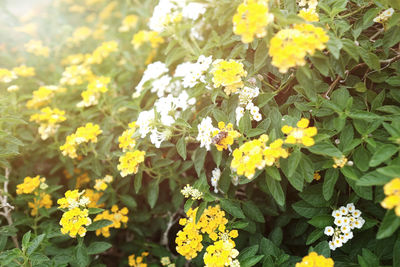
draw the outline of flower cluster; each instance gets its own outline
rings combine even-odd
[[[45,183],[45,178],[38,175],[34,177],[33,178],[28,176],[24,178],[24,182],[22,184],[18,184],[17,187],[16,193],[19,195],[24,194],[30,194],[40,187],[47,187]]]
[[[89,226],[92,222],[89,216],[89,212],[87,206],[90,202],[89,198],[82,196],[85,192],[80,192],[77,190],[69,190],[65,193],[65,197],[58,200],[59,208],[62,209],[66,209],[60,221],[60,225],[62,226],[61,231],[64,234],[69,234],[70,237],[75,238],[77,234],[81,237],[86,236],[86,230],[85,226]]]
[[[353,234],[352,230],[356,228],[360,230],[366,221],[361,217],[361,211],[355,209],[354,203],[349,203],[346,207],[342,206],[338,209],[332,212],[332,216],[334,219],[335,228],[328,226],[325,229],[324,233],[329,236],[332,236],[332,240],[328,243],[331,250],[335,250],[336,248],[340,247],[348,241],[353,238]]]
[[[38,40],[30,40],[29,42],[25,44],[25,48],[27,52],[31,53],[37,56],[48,57],[49,57],[50,49],[47,47],[43,45],[42,41]]]
[[[235,111],[236,115],[236,122],[238,126],[240,120],[243,116],[246,110],[248,110],[250,114],[252,119],[256,121],[261,121],[262,117],[258,107],[252,102],[259,94],[259,88],[257,87],[250,87],[246,86],[241,90],[239,92],[239,104]]]
[[[273,15],[269,13],[268,4],[268,0],[247,0],[238,6],[236,13],[233,17],[233,32],[237,35],[241,35],[241,39],[243,43],[249,43],[253,41],[255,36],[262,39],[266,34],[266,27],[273,19]]]
[[[164,39],[160,36],[158,32],[154,31],[141,30],[133,36],[131,43],[133,45],[135,49],[137,49],[141,46],[146,43],[150,43],[151,47],[154,49],[156,48],[163,43],[164,43]]]
[[[390,8],[382,12],[376,17],[372,20],[375,22],[383,24],[394,14],[394,9],[392,8]]]
[[[220,129],[215,129],[212,134],[213,138],[212,139],[212,143],[216,146],[217,150],[222,151],[225,149],[230,149],[230,147],[233,143],[235,139],[241,136],[240,133],[235,130],[233,130],[233,125],[229,122],[226,126],[225,123],[221,121],[221,122],[218,123],[218,128]]]
[[[67,39],[67,42],[72,44],[77,45],[92,35],[92,31],[89,27],[83,26],[75,29],[72,35],[72,36]]]
[[[129,266],[138,267],[147,267],[147,263],[145,263],[143,262],[144,258],[148,256],[150,254],[147,252],[143,252],[142,251],[141,256],[135,256],[135,254],[131,254],[128,258],[128,264]]]
[[[40,124],[38,131],[40,135],[42,140],[46,140],[49,137],[54,135],[57,131],[60,126],[59,123],[60,123],[66,120],[65,113],[65,111],[55,108],[53,109],[49,107],[46,107],[42,109],[41,108],[40,113],[36,113],[34,114],[30,117],[30,121],[35,121],[35,122]]]
[[[83,64],[79,64],[81,65],[73,65],[66,67],[64,71],[60,80],[60,84],[73,86],[82,84],[93,79],[93,73],[90,68],[90,67]]]
[[[81,93],[82,99],[82,101],[77,104],[77,107],[87,107],[95,105],[97,105],[101,94],[106,92],[108,91],[108,87],[107,86],[110,82],[111,81],[110,77],[105,77],[101,76],[103,77],[97,77],[92,80],[88,85],[86,90]]]
[[[218,183],[220,179],[221,175],[221,170],[218,168],[216,168],[212,171],[211,184],[214,188],[214,192],[217,193],[219,192],[218,187]]]
[[[33,98],[28,101],[27,100],[26,106],[27,108],[32,109],[37,109],[50,103],[51,100],[56,94],[57,93],[66,91],[66,89],[62,87],[50,85],[46,86],[42,86],[40,87],[31,94],[33,94]]]
[[[188,260],[195,258],[199,252],[203,249],[203,238],[202,234],[207,234],[213,243],[206,248],[206,252],[203,257],[205,266],[214,266],[218,267],[229,266],[237,266],[238,262],[235,259],[239,253],[235,248],[235,243],[232,239],[238,236],[237,230],[226,231],[226,226],[228,221],[225,217],[225,213],[217,206],[205,209],[198,222],[195,222],[196,215],[198,208],[192,210],[191,208],[187,213],[187,219],[183,218],[178,222],[185,227],[177,233],[176,241],[177,247],[177,252],[182,255]]]
[[[94,188],[98,191],[105,191],[107,189],[108,185],[109,184],[113,181],[113,177],[110,175],[106,175],[104,178],[100,179],[96,179],[95,182]]]
[[[104,211],[96,216],[93,221],[103,220],[107,220],[112,221],[112,224],[106,226],[96,230],[96,234],[97,236],[102,235],[105,237],[109,237],[110,235],[110,228],[114,228],[119,229],[121,226],[121,222],[125,224],[128,222],[128,216],[125,216],[128,214],[128,210],[125,206],[121,209],[119,209],[117,205],[113,205],[111,209],[111,212],[107,210]]]
[[[204,55],[200,55],[195,63],[189,62],[184,62],[180,64],[176,67],[174,77],[180,77],[182,80],[182,86],[185,88],[191,88],[198,84],[199,82],[206,83],[205,78],[206,80],[205,73],[209,68],[212,62],[212,56],[206,57]]]
[[[212,80],[215,88],[222,86],[224,86],[224,90],[227,95],[230,95],[231,93],[235,93],[241,88],[243,88],[244,84],[241,77],[246,77],[247,73],[244,69],[244,67],[242,63],[236,61],[231,59],[227,61],[226,60],[218,59],[213,62],[213,66],[212,71],[213,76]]]
[[[77,189],[81,188],[84,184],[86,184],[90,182],[90,178],[87,172],[82,172],[82,170],[78,168],[75,168],[72,175],[66,170],[64,170],[64,174],[67,179],[72,179],[72,177],[74,174],[77,175],[75,179],[75,188]]]
[[[162,257],[160,260],[161,265],[164,266],[171,267],[175,267],[175,263],[171,263],[171,261],[169,257]]]
[[[103,192],[96,192],[95,190],[91,189],[85,189],[83,196],[88,198],[90,202],[88,203],[87,207],[90,208],[103,208],[105,207],[105,203],[99,203],[100,198],[103,196]]]
[[[28,202],[28,207],[32,209],[31,211],[31,215],[34,216],[35,216],[38,214],[38,210],[39,208],[43,208],[50,209],[53,204],[53,202],[51,198],[51,195],[43,192],[38,193],[40,194],[35,194],[35,199],[34,197],[33,202]]]
[[[46,178],[38,176],[32,177],[25,177],[23,183],[17,185],[17,189],[16,191],[17,195],[26,194],[34,194],[33,202],[31,201],[28,202],[28,207],[32,208],[31,213],[32,216],[36,216],[38,213],[38,209],[43,207],[47,209],[51,208],[52,204],[51,196],[43,191],[41,191],[45,189],[49,186],[46,183]]]
[[[139,19],[138,16],[131,14],[133,15],[128,15],[122,20],[122,24],[118,29],[119,32],[127,32],[134,28],[136,26]]]
[[[331,166],[334,168],[343,168],[345,166],[348,161],[348,160],[343,154],[343,156],[339,158],[335,157],[333,157],[334,164]]]
[[[14,66],[13,71],[17,76],[22,77],[31,77],[35,76],[35,69],[32,67],[28,67],[25,65],[21,65],[17,67],[15,67]]]
[[[289,154],[288,153],[287,149],[282,148],[283,143],[283,139],[277,139],[269,144],[269,146],[266,145],[269,139],[267,135],[260,135],[260,138],[249,141],[246,142],[232,152],[233,158],[231,164],[231,168],[239,175],[243,175],[249,179],[253,178],[255,173],[256,169],[262,169],[266,166],[271,166],[276,163],[279,158],[287,158]]]
[[[331,258],[327,258],[323,257],[325,256],[319,255],[315,252],[310,252],[307,256],[303,257],[302,261],[298,263],[296,263],[295,267],[332,267],[334,266],[334,262]]]
[[[269,53],[272,58],[272,65],[278,67],[281,73],[285,73],[290,67],[301,66],[306,64],[305,58],[307,54],[313,55],[316,50],[323,50],[325,47],[325,43],[330,39],[324,30],[311,24],[295,24],[292,29],[284,29],[280,31],[271,39],[270,44]]]
[[[202,199],[203,195],[203,193],[197,189],[194,188],[188,184],[181,190],[181,194],[184,195],[185,198],[187,198],[191,197],[192,199],[193,200],[197,200]]]
[[[297,122],[297,128],[291,127],[293,126],[284,125],[281,129],[283,133],[287,135],[286,140],[285,138],[285,143],[290,144],[301,144],[308,147],[312,146],[316,143],[315,142],[313,138],[317,133],[317,128],[315,127],[308,127],[309,125],[309,120],[304,118],[301,119],[301,120]]]
[[[5,83],[9,83],[13,81],[13,80],[17,78],[17,76],[15,72],[7,69],[5,68],[0,68],[0,81]]]
[[[134,148],[136,145],[136,141],[133,137],[133,136],[135,133],[137,128],[136,125],[136,121],[132,122],[128,125],[128,129],[124,131],[118,139],[119,144],[119,148],[121,148],[123,152],[125,152],[134,149]]]
[[[97,136],[102,133],[102,131],[99,126],[99,125],[91,123],[87,123],[84,127],[79,127],[74,134],[72,134],[66,137],[66,141],[64,145],[60,146],[60,150],[61,150],[63,155],[65,156],[69,156],[71,158],[76,158],[77,156],[77,148],[79,144],[92,142],[93,143],[97,143]]]
[[[317,12],[316,13],[316,8],[318,4],[318,2],[317,0],[313,0],[305,1],[307,0],[302,0],[299,2],[299,6],[304,8],[302,8],[299,12],[298,15],[308,22],[315,22],[319,21],[319,16]]]
[[[388,183],[384,186],[384,192],[386,196],[384,200],[381,203],[382,207],[386,209],[393,209],[394,207],[396,215],[400,217],[400,178],[394,178]]]

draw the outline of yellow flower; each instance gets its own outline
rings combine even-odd
[[[315,252],[310,252],[309,255],[305,256],[300,263],[296,263],[295,267],[333,267],[334,265],[334,261],[330,258],[325,258],[324,256],[320,255],[319,255]]]
[[[226,240],[222,240],[215,241],[212,245],[208,246],[205,253],[203,257],[204,262],[206,267],[218,267],[231,266],[231,264],[238,255],[239,253],[237,249],[235,249],[235,242],[230,239]]]
[[[64,234],[69,234],[71,238],[75,238],[77,234],[81,237],[85,236],[86,232],[86,230],[85,226],[89,226],[92,222],[88,215],[89,215],[88,210],[89,209],[80,209],[79,207],[75,207],[65,212],[62,217],[60,221],[60,225],[62,226],[61,231]]]
[[[59,92],[64,92],[67,90],[64,88],[56,86],[49,85],[47,86],[42,86],[37,90],[32,93],[33,94],[33,98],[27,102],[26,107],[30,109],[37,109],[45,105],[49,104],[52,98]]]
[[[51,197],[49,194],[42,192],[41,192],[38,198],[37,195],[32,202],[28,202],[28,206],[32,209],[31,211],[31,215],[35,217],[38,213],[38,209],[43,207],[47,209],[51,208],[53,201],[52,202]]]
[[[164,43],[164,39],[160,36],[159,37],[159,33],[155,31],[151,31],[141,30],[133,36],[131,43],[134,47],[136,49],[137,49],[145,43],[150,42],[152,48],[157,48],[160,44]]]
[[[264,0],[247,0],[238,6],[236,13],[233,17],[233,30],[236,35],[241,35],[242,41],[244,43],[249,43],[253,41],[255,36],[262,39],[266,34],[266,27],[273,19],[273,15],[269,13],[268,5],[268,1]]]
[[[345,166],[348,160],[344,155],[343,156],[339,158],[335,157],[333,157],[334,165],[333,163],[333,168],[341,168]]]
[[[294,128],[290,126],[286,125],[282,127],[281,131],[287,135],[285,142],[285,143],[292,144],[297,144],[295,143],[302,144],[308,147],[314,145],[315,143],[314,139],[312,137],[316,135],[317,133],[317,128],[315,127],[308,127],[309,123],[309,119],[302,118],[297,124],[298,128]]]
[[[94,52],[87,57],[85,63],[88,64],[101,64],[105,58],[106,59],[112,52],[118,51],[118,43],[115,41],[110,41],[108,42],[104,42],[98,47],[94,50]]]
[[[94,219],[94,221],[103,220],[109,220],[113,222],[112,224],[106,226],[96,230],[96,234],[97,236],[101,234],[105,237],[109,237],[110,235],[110,231],[109,233],[110,228],[120,228],[121,226],[121,222],[125,224],[128,222],[128,216],[126,216],[128,213],[128,209],[125,207],[120,210],[119,210],[117,205],[113,205],[111,209],[111,213],[107,210],[97,215]]]
[[[4,68],[0,68],[0,81],[6,83],[8,83],[17,78],[17,76],[15,72]]]
[[[89,208],[103,208],[105,205],[105,203],[98,204],[98,202],[103,195],[103,193],[101,192],[95,192],[94,190],[90,189],[86,189],[83,195],[83,196],[87,197],[90,201],[90,203],[86,206]]]
[[[325,43],[330,39],[326,33],[322,28],[314,26],[310,24],[297,24],[291,29],[284,29],[278,32],[270,41],[269,53],[272,58],[272,65],[278,67],[280,72],[285,73],[290,67],[301,66],[306,64],[305,58],[307,54],[312,55],[314,54],[315,50],[323,50],[325,47]]]
[[[19,67],[15,67],[13,68],[13,72],[15,72],[15,74],[21,77],[31,77],[35,76],[35,69],[32,67],[28,67],[25,65],[20,65]]]
[[[18,183],[16,192],[18,195],[23,194],[29,194],[36,190],[40,186],[41,182],[44,182],[43,178],[42,178],[38,175],[35,177],[29,177],[29,176],[24,178],[24,182],[21,184],[19,184]]]
[[[222,86],[226,87],[224,90],[227,95],[234,93],[244,86],[242,79],[242,77],[246,77],[247,73],[244,69],[243,64],[231,59],[227,61],[225,60],[218,60],[214,61],[213,66],[212,72],[213,76],[212,80],[215,88]]]
[[[90,199],[87,197],[83,195],[85,191],[79,192],[79,190],[68,190],[65,194],[63,198],[59,199],[58,198],[57,205],[58,203],[60,209],[72,209],[76,207],[86,207],[90,203]]]
[[[309,9],[301,9],[299,12],[298,16],[299,16],[305,20],[309,22],[318,22],[319,20],[319,16],[315,9],[307,8]]]
[[[119,162],[120,162],[117,167],[120,172],[121,176],[124,177],[130,174],[135,174],[137,173],[139,164],[144,161],[145,151],[136,150],[132,152],[131,151],[127,152],[119,158]]]
[[[143,252],[141,255],[141,256],[136,257],[135,254],[131,254],[128,258],[129,263],[128,261],[129,266],[140,267],[147,267],[147,264],[143,262],[144,258],[144,257],[148,256],[148,252]]]
[[[386,196],[386,197],[381,203],[382,207],[386,209],[391,209],[395,208],[395,211],[396,215],[400,217],[400,178],[394,178],[388,183],[384,186],[384,192]]]
[[[221,122],[218,123],[219,131],[218,129],[214,131],[213,132],[213,142],[218,150],[221,151],[228,148],[228,146],[232,145],[235,139],[239,137],[240,137],[240,133],[234,130],[233,131],[233,126],[230,122],[225,127],[225,123],[221,121]]]
[[[76,28],[71,37],[67,39],[67,42],[75,44],[79,44],[81,42],[85,40],[92,34],[92,30],[88,27],[84,26],[82,27],[80,27]]]
[[[138,21],[138,16],[134,15],[127,15],[122,22],[122,24],[118,29],[119,32],[126,32],[134,28],[136,25]]]
[[[315,172],[313,176],[313,179],[317,181],[319,181],[321,178],[320,174],[317,172]]]
[[[41,135],[42,140],[46,140],[49,136],[53,136],[57,131],[59,127],[59,123],[60,123],[66,120],[66,117],[64,116],[65,112],[56,108],[55,109],[49,108],[51,107],[47,107],[40,110],[40,113],[36,113],[32,115],[31,114],[30,121],[35,121],[36,123],[40,123],[40,126],[38,130],[40,135]]]
[[[73,86],[76,85],[80,85],[84,83],[85,82],[92,80],[94,76],[89,66],[87,66],[83,64],[79,65],[72,65],[67,67],[62,74],[62,78],[60,80],[60,84]]]
[[[123,152],[129,151],[133,150],[136,145],[136,141],[133,137],[137,127],[136,128],[136,123],[135,121],[131,123],[130,123],[127,130],[124,131],[118,139],[119,144],[119,148],[121,148]]]
[[[81,94],[83,100],[76,105],[79,107],[87,107],[92,106],[98,104],[98,101],[100,97],[100,95],[108,91],[108,89],[107,85],[111,82],[111,78],[110,77],[106,77],[100,76],[102,77],[94,77],[92,81],[88,84],[87,89],[88,90],[83,91]]]
[[[49,57],[49,48],[45,46],[43,46],[42,41],[38,40],[30,40],[29,42],[25,44],[25,48],[27,52],[31,53],[37,56]]]

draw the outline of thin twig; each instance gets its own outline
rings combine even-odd
[[[329,87],[329,88],[323,95],[323,97],[329,100],[330,99],[328,95],[329,95],[331,91],[335,88],[341,77],[338,74],[336,78],[333,82]]]

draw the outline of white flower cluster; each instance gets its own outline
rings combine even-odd
[[[360,230],[366,221],[361,217],[361,211],[355,209],[354,203],[349,203],[346,207],[342,206],[338,209],[333,211],[331,215],[335,218],[334,223],[336,227],[327,226],[324,231],[325,235],[332,236],[332,240],[328,243],[331,250],[335,250],[336,248],[340,247],[344,244],[349,240],[353,238],[353,234],[352,230],[356,228]]]
[[[255,98],[259,95],[259,88],[257,87],[252,88],[252,87],[245,86],[242,90],[239,90],[239,105],[236,109],[236,122],[238,126],[240,120],[243,116],[246,110],[248,110],[253,120],[257,121],[261,121],[262,117],[258,107],[254,105],[253,100]]]
[[[185,62],[177,66],[174,76],[177,77],[181,77],[182,81],[182,86],[185,88],[192,88],[200,82],[205,83],[205,77],[204,73],[208,70],[212,62],[212,56],[206,57],[202,54],[195,63]]]
[[[394,9],[392,8],[390,8],[386,10],[381,13],[376,17],[372,20],[375,22],[382,23],[386,21],[394,14]]]
[[[202,120],[198,126],[198,135],[196,139],[196,140],[200,141],[200,147],[205,147],[209,152],[210,148],[211,143],[212,145],[213,132],[218,129],[213,126],[211,118],[207,116],[207,117],[202,119]]]
[[[202,198],[203,197],[203,193],[199,191],[200,190],[194,188],[188,184],[181,190],[182,196],[183,194],[185,198],[189,198],[190,197],[194,200],[198,200]]]
[[[137,118],[136,124],[139,128],[137,129],[143,139],[150,132],[150,140],[158,149],[162,142],[170,137],[171,131],[168,127],[172,126],[183,111],[195,104],[195,98],[190,98],[186,91],[183,91],[176,97],[170,94],[168,96],[159,98],[154,105],[154,110],[143,111],[139,113],[138,120]],[[158,130],[161,128],[166,128],[161,131]],[[158,114],[157,119],[156,118],[156,113]]]
[[[221,175],[221,170],[218,168],[216,168],[212,171],[211,184],[214,188],[214,192],[217,193],[218,193],[218,183],[220,179]]]
[[[193,21],[197,20],[200,16],[206,12],[206,5],[199,3],[193,2],[187,3],[187,0],[161,0],[158,4],[154,9],[153,14],[149,22],[149,28],[154,31],[163,32],[168,24],[181,21],[183,19],[191,20]]]
[[[166,90],[165,89],[170,82],[170,78],[167,82],[165,78],[159,76],[163,75],[169,71],[165,64],[159,61],[153,63],[148,65],[143,75],[141,80],[137,86],[136,85],[136,90],[131,97],[135,98],[139,97],[141,93],[144,89],[144,86],[146,82],[159,78],[158,81],[159,82],[155,81],[156,85],[155,86],[153,82],[153,87],[157,89],[154,90]],[[159,95],[158,91],[157,91],[157,95]],[[161,94],[164,95],[164,92]],[[165,85],[164,87],[161,85]]]

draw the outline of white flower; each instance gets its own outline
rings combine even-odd
[[[353,203],[349,203],[349,205],[348,203],[346,207],[348,211],[348,212],[352,213],[355,209],[355,207]]]
[[[335,245],[335,247],[342,247],[343,243],[341,239],[339,238],[334,238],[333,241]]]
[[[243,107],[237,107],[235,111],[236,115],[236,122],[238,126],[240,120],[243,116],[245,112]]]
[[[153,79],[159,78],[162,75],[168,72],[168,69],[165,64],[159,61],[158,61],[151,64],[149,64],[144,72],[141,80],[137,86],[136,87],[136,92],[133,93],[132,97],[134,98],[140,96],[140,94],[143,90],[144,88],[143,87],[145,83]]]
[[[342,235],[339,236],[339,237],[343,244],[345,244],[348,240],[346,236],[342,234]]]
[[[159,132],[157,129],[153,128],[155,129],[151,130],[150,139],[151,143],[155,145],[156,148],[160,148],[161,143],[165,140],[166,140],[166,137],[165,132]]]
[[[349,231],[351,232],[345,233],[344,232],[344,236],[348,239],[346,240],[349,240],[353,238],[353,232]]]
[[[348,211],[346,207],[342,206],[339,208],[340,213],[343,215],[349,214],[348,213]]]
[[[347,233],[351,231],[351,228],[347,225],[342,225],[340,229],[342,233]]]
[[[257,121],[261,121],[262,117],[260,113],[257,113],[253,115],[253,120]]]
[[[205,117],[207,118],[203,118],[201,122],[198,126],[198,135],[196,139],[196,140],[200,141],[200,147],[204,147],[208,150],[210,150],[210,146],[212,143],[212,133],[216,128],[212,126],[212,121],[210,117]]]
[[[334,224],[338,226],[342,226],[343,224],[343,219],[341,218],[337,218],[334,220]]]
[[[14,92],[19,90],[20,89],[18,85],[12,85],[8,87],[7,90],[9,92]]]
[[[365,221],[364,219],[360,217],[361,218],[357,218],[357,219],[354,223],[355,228],[360,229],[361,229],[365,222]]]
[[[141,138],[143,138],[155,127],[151,125],[153,124],[155,119],[155,115],[153,110],[148,110],[150,111],[143,111],[139,113],[138,118],[136,124],[139,128],[138,130],[141,135]]]
[[[193,20],[197,20],[201,14],[202,16],[206,11],[206,7],[204,4],[198,3],[189,3],[189,4],[185,6],[182,10],[182,16],[185,18]]]
[[[332,212],[332,216],[336,219],[337,218],[341,218],[342,216],[342,215],[339,210],[335,210]]]
[[[152,84],[151,92],[156,93],[157,93],[157,96],[160,97],[164,96],[165,93],[170,93],[171,91],[171,87],[170,89],[169,85],[172,79],[169,75],[163,75],[163,76],[153,81]]]
[[[257,106],[253,106],[250,110],[250,114],[254,116],[255,115],[259,113],[259,108]]]
[[[333,241],[329,241],[329,248],[334,251],[336,248],[335,243]]]
[[[350,219],[347,217],[342,217],[343,223],[343,225],[348,225],[350,223]]]
[[[356,218],[360,217],[361,213],[361,211],[360,211],[356,209],[356,211],[355,209],[352,213],[352,216]]]
[[[186,62],[182,63],[178,65],[175,71],[174,77],[182,77],[182,84],[184,88],[191,88],[193,87],[200,82],[206,81],[205,80],[205,78],[204,73],[208,70],[210,65],[212,62],[212,56],[208,57],[201,55],[198,59],[196,63]]]
[[[214,192],[217,193],[218,193],[218,189],[217,188],[219,179],[220,179],[221,174],[221,170],[219,168],[215,168],[212,172],[211,183],[214,188]]]
[[[84,196],[80,198],[79,203],[80,206],[86,206],[91,202],[89,198]]]
[[[325,226],[324,234],[330,236],[332,236],[334,234],[334,230],[333,227],[329,226],[327,226],[326,228]]]

